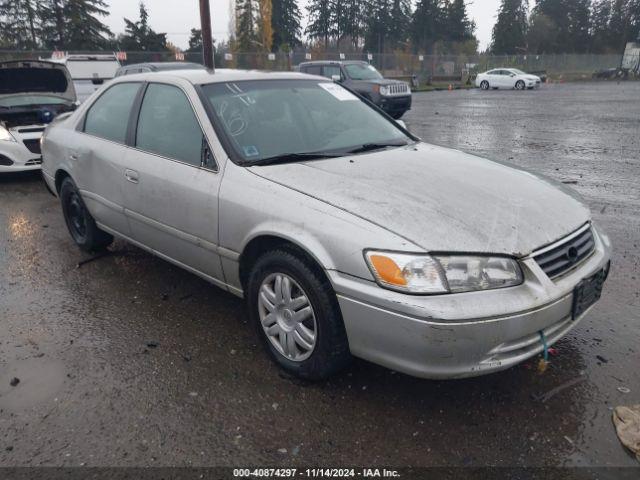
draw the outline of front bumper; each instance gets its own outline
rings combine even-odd
[[[412,95],[404,95],[402,96],[380,96],[379,106],[386,112],[393,113],[405,112],[411,109],[412,101]]]
[[[404,373],[423,378],[458,378],[476,376],[505,369],[536,355],[543,350],[539,332],[543,332],[549,346],[569,332],[584,316],[572,320],[573,289],[581,280],[594,274],[608,265],[610,257],[609,239],[601,233],[595,233],[595,251],[579,267],[552,281],[542,271],[533,258],[523,258],[524,283],[520,286],[490,291],[431,296],[412,296],[381,289],[374,283],[336,272],[329,273],[337,293],[352,353],[356,356]]]
[[[44,127],[39,125],[33,125],[10,129],[10,132],[16,140],[15,142],[11,141],[0,141],[0,173],[17,172],[35,170],[41,170],[42,157],[39,143]]]
[[[541,86],[541,81],[539,80],[527,80],[526,84],[528,89],[533,89],[542,87]]]

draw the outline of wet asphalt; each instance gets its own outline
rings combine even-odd
[[[413,132],[425,140],[525,166],[565,182],[584,196],[614,243],[613,269],[600,302],[574,331],[558,343],[548,371],[538,374],[534,360],[500,373],[473,379],[450,381],[422,381],[358,360],[344,374],[324,383],[304,383],[285,376],[272,364],[257,341],[240,300],[167,263],[119,240],[111,248],[112,254],[77,267],[87,257],[74,246],[66,230],[58,202],[48,194],[37,175],[0,176],[0,466],[155,466],[338,465],[459,466],[639,465],[619,444],[611,421],[612,407],[640,402],[640,83],[549,85],[532,92],[457,91],[414,94],[414,109],[404,117]]]

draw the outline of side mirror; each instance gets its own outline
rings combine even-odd
[[[513,73],[509,75],[512,77],[515,77],[517,75]]]
[[[408,129],[406,123],[402,120],[395,120],[397,124],[401,126],[403,128],[408,131]]]
[[[335,74],[331,76],[332,81],[337,83],[341,82],[341,76],[339,75],[335,75]]]

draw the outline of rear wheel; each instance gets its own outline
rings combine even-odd
[[[336,296],[327,279],[310,263],[294,252],[283,249],[268,252],[258,259],[251,272],[247,290],[248,307],[257,332],[274,361],[288,372],[301,378],[317,380],[326,378],[340,370],[350,361],[350,356],[347,338]]]
[[[490,86],[488,81],[485,80],[481,82],[480,87],[483,90],[489,90],[489,88]]]
[[[524,81],[520,80],[516,82],[515,88],[518,90],[525,90],[526,86]]]
[[[68,177],[63,180],[60,191],[60,196],[64,218],[70,233],[74,241],[82,250],[89,251],[93,251],[102,250],[112,243],[113,237],[109,234],[99,229],[96,224],[85,205],[76,186],[71,179]]]

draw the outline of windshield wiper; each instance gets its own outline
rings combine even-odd
[[[349,154],[360,153],[377,150],[379,150],[390,147],[399,147],[408,145],[408,142],[404,141],[399,142],[389,142],[371,143],[367,143],[348,151]]]
[[[287,153],[254,161],[242,162],[247,166],[261,166],[288,163],[311,160],[330,158],[334,158],[344,156],[343,154],[323,152],[301,152],[299,153]]]

